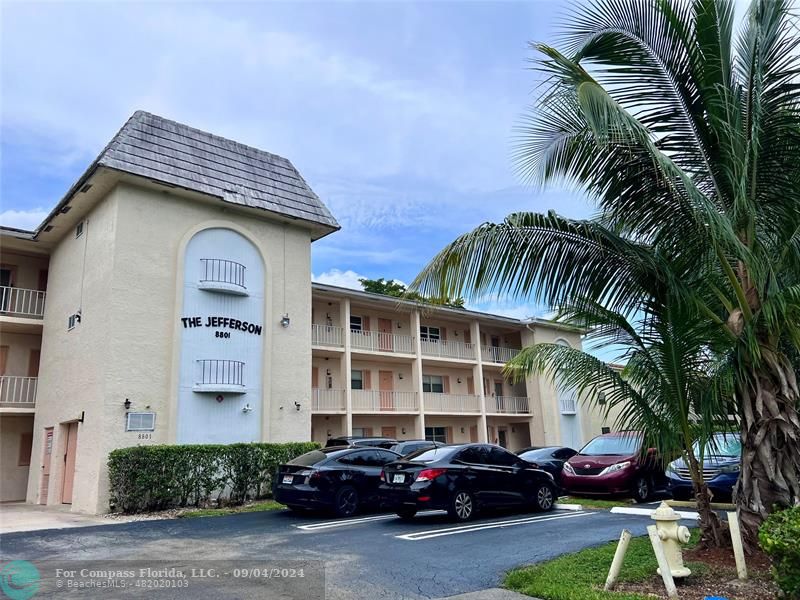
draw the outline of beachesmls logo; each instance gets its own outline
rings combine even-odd
[[[32,597],[39,591],[41,578],[39,571],[32,563],[22,560],[17,560],[6,563],[0,567],[0,588],[5,596],[12,600],[27,600]]]

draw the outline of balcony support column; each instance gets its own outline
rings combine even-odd
[[[415,434],[417,439],[425,439],[425,406],[422,381],[422,344],[413,342],[415,336],[419,341],[420,329],[420,314],[419,310],[413,310],[411,314],[412,346],[414,348],[415,356],[412,368],[412,384],[418,400],[418,405],[419,413],[415,420]]]
[[[351,347],[350,322],[350,299],[346,297],[340,303],[340,316],[343,330],[344,344],[344,351],[343,358],[340,363],[341,369],[341,377],[345,384],[345,407],[346,411],[345,418],[345,435],[351,436],[353,428],[352,391],[351,370],[352,372]]]
[[[476,363],[473,367],[473,376],[475,388],[479,395],[480,413],[478,421],[478,442],[484,443],[488,443],[488,435],[483,371],[482,365],[483,361],[480,342],[480,326],[478,321],[476,319],[470,323],[470,336],[476,345],[476,355],[477,359]]]

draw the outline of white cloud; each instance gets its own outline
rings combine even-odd
[[[42,222],[49,212],[41,208],[37,208],[29,210],[15,210],[11,209],[0,212],[0,225],[28,230],[32,230],[42,223]]]
[[[343,271],[335,268],[317,275],[312,274],[312,281],[320,283],[353,289],[362,290],[362,287],[359,281],[360,278],[365,278],[367,277],[350,270]]]

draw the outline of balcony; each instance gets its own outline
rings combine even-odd
[[[312,345],[321,346],[336,347],[340,348],[344,347],[344,329],[340,327],[325,325],[312,324]]]
[[[319,413],[345,413],[346,409],[345,390],[326,389],[312,388],[312,412]]]
[[[203,274],[199,281],[198,288],[204,290],[244,296],[249,295],[245,284],[245,279],[246,267],[239,263],[224,259],[216,259],[202,258],[201,261]]]
[[[476,356],[474,344],[442,340],[420,340],[421,351],[424,356],[468,360],[475,360]]]
[[[6,315],[27,318],[34,318],[39,319],[43,318],[45,303],[45,293],[44,291],[2,286],[0,289],[0,315]]]
[[[192,389],[197,392],[209,392],[241,394],[246,392],[243,378],[244,362],[224,359],[203,359],[197,360],[198,372],[197,380]]]
[[[352,390],[352,412],[357,413],[410,412],[419,412],[416,392],[410,392],[372,390]]]
[[[353,350],[359,350],[410,354],[414,352],[413,337],[405,335],[399,335],[373,331],[367,331],[351,330],[351,345]]]
[[[0,376],[0,407],[7,408],[34,408],[36,400],[38,377],[32,377],[6,376]]]
[[[496,397],[486,397],[486,410],[487,414],[522,414],[524,415],[531,414],[530,405],[530,399],[527,397],[516,397],[496,396]]]
[[[519,354],[520,349],[494,346],[481,346],[481,352],[482,360],[486,362],[500,363],[502,364],[507,362]]]
[[[475,395],[447,394],[426,392],[424,395],[424,409],[425,413],[457,414],[466,413],[473,414],[480,413],[480,397]]]

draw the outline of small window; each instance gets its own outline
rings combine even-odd
[[[77,224],[75,231],[75,237],[78,238],[83,234],[84,230],[84,222],[82,221]]]
[[[350,315],[350,327],[351,331],[357,331],[359,332],[363,330],[363,320],[361,316],[354,316]]]
[[[425,427],[425,438],[430,441],[443,443],[447,443],[446,427]]]
[[[155,419],[155,413],[149,412],[135,413],[130,411],[127,415],[126,431],[154,431]]]
[[[366,437],[367,433],[365,428],[355,428],[355,426],[352,430],[352,436],[355,437]]]
[[[68,330],[72,330],[80,321],[81,317],[78,313],[73,314],[69,315],[68,320]]]
[[[440,328],[438,327],[420,326],[420,339],[427,341],[438,341],[441,339],[440,334]]]
[[[427,375],[423,375],[423,392],[444,393],[443,376]]]
[[[359,390],[363,389],[363,371],[359,370],[351,370],[351,389]]]
[[[597,398],[598,405],[605,405],[607,401],[606,400],[606,396],[604,392],[599,392]]]
[[[603,434],[607,434],[611,432],[610,427],[602,427],[601,429],[601,433]]]

